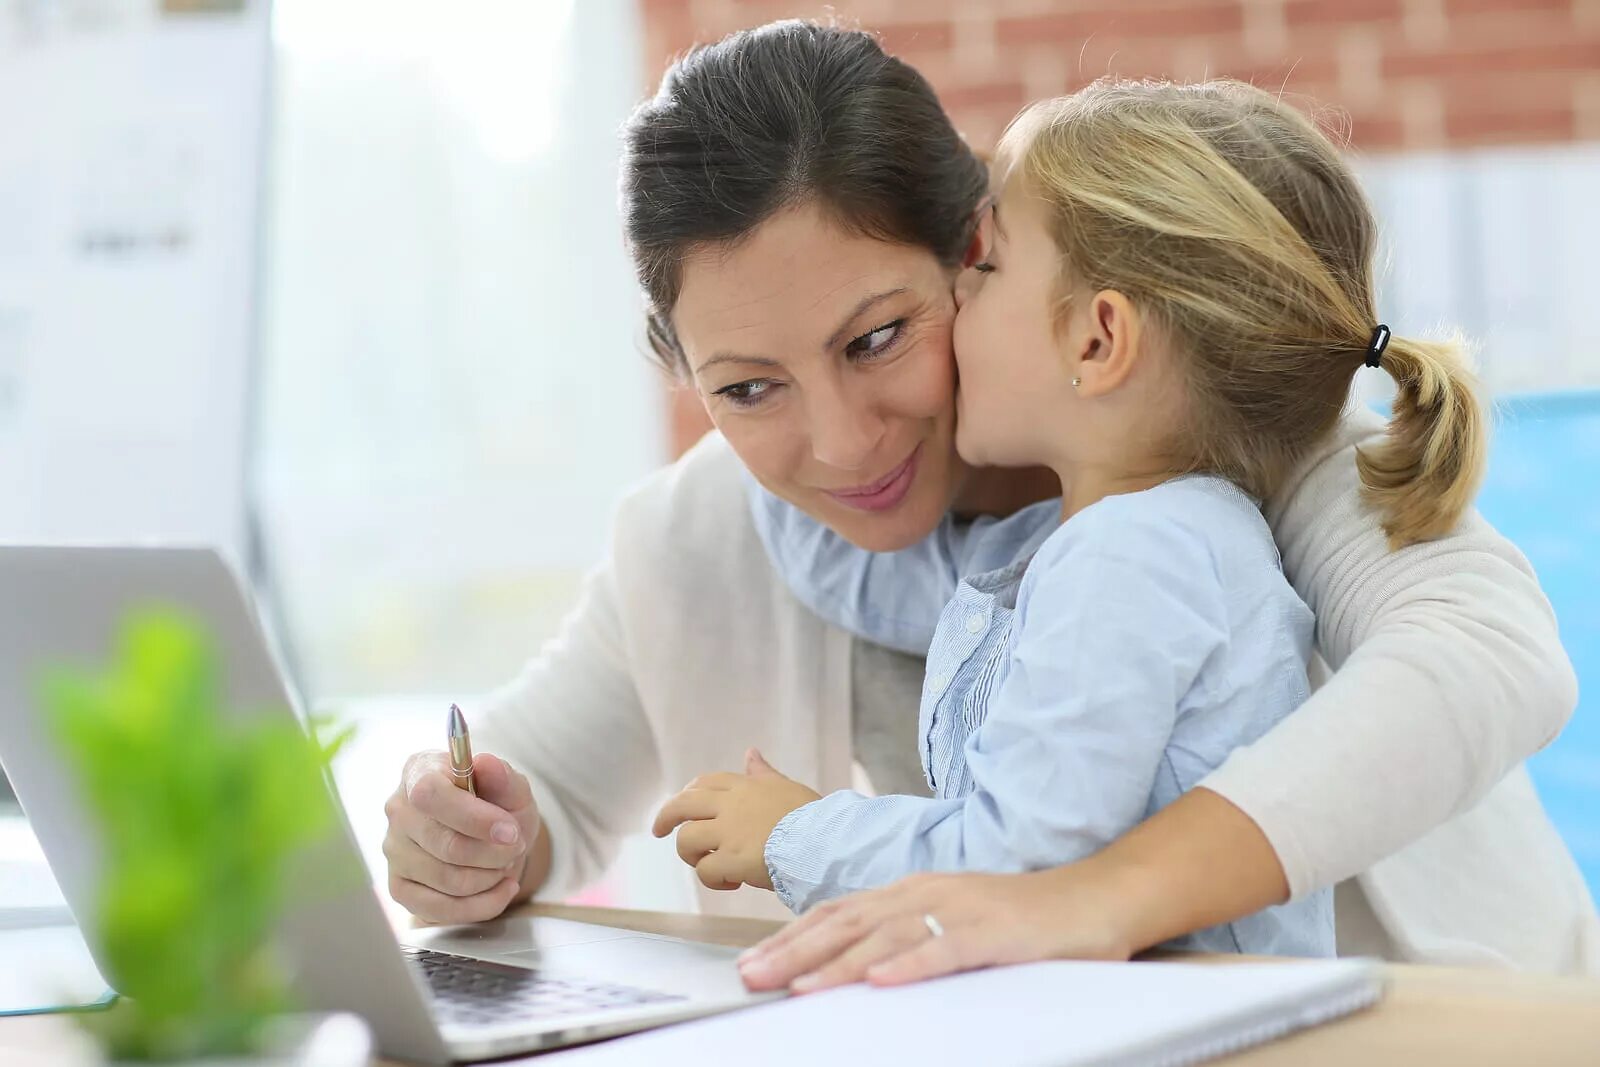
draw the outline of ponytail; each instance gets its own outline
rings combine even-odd
[[[1486,418],[1460,342],[1410,340],[1396,336],[1390,340],[1381,361],[1399,386],[1385,442],[1358,450],[1357,462],[1367,503],[1378,512],[1391,549],[1447,535],[1470,506],[1484,474],[1487,439]]]

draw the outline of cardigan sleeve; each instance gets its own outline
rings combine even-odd
[[[1275,848],[1294,898],[1357,874],[1475,804],[1507,773],[1558,734],[1576,706],[1576,678],[1560,641],[1555,617],[1527,560],[1476,512],[1448,536],[1391,553],[1376,518],[1364,505],[1355,460],[1356,446],[1383,426],[1357,415],[1267,510],[1289,579],[1316,616],[1316,650],[1334,673],[1304,706],[1251,746],[1239,749],[1201,784],[1225,797],[1252,818]]]

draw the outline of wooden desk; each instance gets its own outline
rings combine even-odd
[[[1600,1066],[1600,980],[1557,978],[1486,971],[1391,964],[1388,995],[1372,1009],[1217,1062],[1232,1067],[1322,1067],[1328,1065],[1371,1067],[1409,1067],[1439,1064],[1454,1067],[1565,1067]],[[523,913],[603,923],[620,927],[742,947],[754,943],[779,925],[767,921],[581,907],[543,905],[525,909]],[[68,1062],[65,1022],[59,1017],[0,1018],[0,1062],[18,1054],[33,1057],[17,1063]],[[1202,958],[1223,966],[1235,958],[1219,956]]]
[[[1600,980],[1558,978],[1493,971],[1402,965],[1388,966],[1389,991],[1375,1008],[1214,1063],[1235,1067],[1350,1067],[1429,1067],[1436,1064],[1454,1067],[1562,1067],[1600,1067]],[[780,925],[768,921],[564,906],[537,906],[528,913],[603,923],[643,931],[743,947],[754,943]],[[1203,958],[1225,966],[1237,957],[1216,956]]]

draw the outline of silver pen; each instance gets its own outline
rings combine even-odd
[[[468,729],[462,713],[458,705],[452,703],[450,707],[447,734],[451,765],[450,772],[453,783],[476,797],[475,783],[473,777],[473,757]]]

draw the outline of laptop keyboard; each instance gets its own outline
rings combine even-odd
[[[545,976],[539,971],[402,945],[402,952],[424,977],[432,993],[436,1014],[441,1022],[476,1025],[524,1021],[686,1000],[682,997],[624,985]]]

